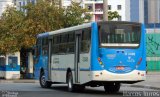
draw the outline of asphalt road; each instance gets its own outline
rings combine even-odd
[[[144,91],[157,91],[152,89],[147,88],[143,88],[127,87],[121,87],[119,92],[115,94],[109,94],[105,93],[103,87],[95,87],[97,88],[90,87],[86,87],[85,91],[81,92],[71,93],[67,91],[67,86],[65,85],[52,85],[52,87],[48,89],[41,88],[39,84],[37,83],[0,83],[0,97],[116,97],[125,97],[126,90],[128,93],[128,91],[136,93],[139,91],[143,92]],[[136,94],[135,97],[137,96]],[[130,96],[129,94],[128,96]]]

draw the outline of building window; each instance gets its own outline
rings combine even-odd
[[[117,10],[121,10],[121,5],[117,5]]]
[[[88,8],[88,10],[92,11],[90,10],[92,10],[92,6],[89,5]]]
[[[118,18],[118,21],[121,21],[122,19],[122,17],[120,15]]]
[[[111,10],[111,5],[108,5],[108,10]]]

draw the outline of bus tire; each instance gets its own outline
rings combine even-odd
[[[85,86],[83,85],[77,85],[76,91],[81,92],[83,92],[85,90]]]
[[[75,85],[73,83],[73,77],[71,72],[68,72],[67,74],[67,78],[68,90],[70,92],[74,92],[75,90]]]
[[[46,81],[44,72],[43,71],[40,75],[39,82],[40,82],[40,86],[43,88],[50,88],[52,84],[51,82]]]
[[[104,85],[105,92],[108,93],[117,93],[119,91],[120,87],[120,83],[114,83],[112,84]]]

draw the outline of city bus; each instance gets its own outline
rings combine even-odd
[[[34,62],[35,70],[35,78],[39,78],[40,85],[43,88],[51,87],[52,84],[64,83],[68,85],[68,91],[72,91],[71,92],[85,89],[85,86],[89,86],[93,87],[104,86],[104,90],[107,92],[118,92],[122,83],[131,84],[138,82],[144,81],[146,77],[146,55],[145,28],[144,24],[134,22],[118,21],[102,21],[100,22],[93,22],[66,28],[54,31],[44,33],[37,35],[37,42],[35,48]]]

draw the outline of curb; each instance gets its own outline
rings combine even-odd
[[[121,86],[126,87],[133,87],[142,88],[151,89],[160,90],[160,87],[154,87],[150,85],[124,85],[124,84]]]
[[[0,80],[0,83],[39,83],[39,81],[37,80]]]

